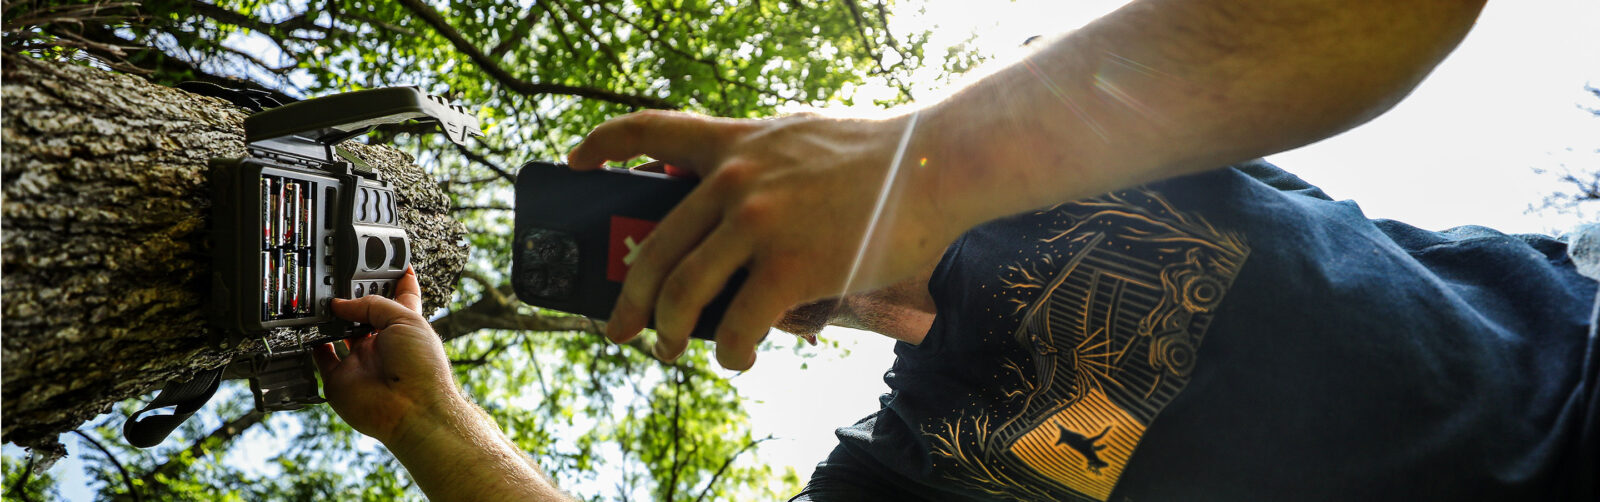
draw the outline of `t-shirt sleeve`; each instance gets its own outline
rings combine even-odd
[[[808,483],[800,493],[791,498],[789,502],[836,502],[904,500],[910,495],[893,484],[892,474],[880,472],[878,467],[857,457],[844,445],[838,445],[825,460],[820,462]]]

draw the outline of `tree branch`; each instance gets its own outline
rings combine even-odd
[[[629,18],[616,10],[611,9],[602,4],[599,8],[619,20],[645,35],[647,39],[671,52],[690,60],[710,67],[712,76],[717,82],[738,87],[787,102],[798,102],[795,98],[782,95],[770,90],[761,88],[748,83],[731,79],[723,76],[722,69],[716,60],[697,56],[689,53],[667,41],[662,40],[651,33],[660,31],[653,27],[647,28]]]
[[[518,109],[522,110],[526,109],[527,113],[533,117],[536,131],[543,136],[548,149],[554,149],[553,145],[559,144],[555,138],[554,134],[551,129],[546,123],[543,114],[538,107],[524,108],[523,106],[528,99],[524,98],[522,103],[518,103]]]
[[[531,357],[535,352],[535,348],[528,337],[523,337],[521,341],[524,351],[530,355],[529,359],[532,363],[534,372],[540,385],[541,397],[547,397],[551,395],[548,385],[544,376],[542,368],[537,357]],[[541,406],[549,406],[550,403],[548,399],[541,399]]]
[[[486,286],[484,295],[477,301],[463,309],[454,311],[434,321],[432,326],[442,339],[447,341],[483,329],[576,332],[591,332],[595,326],[588,318],[576,316],[547,316],[536,314],[524,314],[517,312],[513,291],[510,285],[503,285],[497,288]]]
[[[363,15],[356,12],[340,11],[339,16],[365,22],[372,25],[405,37],[418,37],[417,33],[411,30],[368,16]]]
[[[89,443],[105,455],[108,460],[113,464],[120,473],[128,490],[128,494],[137,502],[141,500],[141,497],[137,491],[128,472],[114,454],[113,454],[101,444],[80,430],[73,430],[73,432]]]
[[[276,75],[280,81],[287,81],[286,74],[291,71],[297,68],[297,64],[292,63],[287,66],[280,67],[276,67],[269,65],[254,55],[247,52],[223,45],[218,45],[220,49],[255,65],[265,71]],[[295,59],[290,54],[290,60]]]
[[[674,109],[679,108],[668,101],[659,98],[625,94],[594,88],[534,82],[517,78],[467,40],[436,11],[421,0],[399,0],[399,3],[419,17],[470,59],[489,76],[514,92],[531,95],[540,94],[560,94],[600,100],[640,108]]]
[[[452,143],[460,154],[468,160],[486,167],[494,172],[500,177],[510,183],[515,183],[516,177],[504,169],[484,156],[475,152],[463,145]]]
[[[399,134],[423,135],[436,134],[440,132],[439,128],[431,122],[412,122],[381,125],[374,129],[374,135],[369,137],[368,144],[390,144]],[[481,165],[496,173],[498,177],[514,183],[516,177],[483,155],[476,152],[464,145],[457,144],[452,142],[451,146],[467,160]],[[480,138],[477,144],[494,150]]]
[[[668,51],[676,53],[685,58],[690,60],[711,66],[716,66],[716,62],[712,59],[700,57],[689,53],[667,41],[663,41],[659,37],[650,35],[651,31],[657,31],[659,26],[651,27],[647,28],[621,14],[618,10],[611,9],[602,4],[598,7],[643,34],[652,42],[665,47]],[[652,5],[651,8],[659,8]]]
[[[513,27],[512,33],[490,50],[489,56],[493,59],[498,61],[504,54],[530,34],[534,25],[538,23],[533,9],[528,9],[527,14],[521,19],[517,25]]]
[[[574,316],[545,316],[534,314],[522,314],[499,312],[488,314],[481,312],[482,308],[475,308],[487,304],[483,299],[466,309],[454,312],[433,322],[433,327],[443,340],[450,340],[484,329],[541,331],[546,332],[591,332],[590,322],[586,318]]]
[[[195,13],[219,22],[237,26],[268,35],[279,34],[279,25],[263,21],[254,17],[213,4],[197,0],[192,0],[188,5]]]
[[[567,33],[568,29],[565,22],[560,14],[544,3],[539,3],[538,6],[548,14],[550,15],[550,20],[555,29],[553,31],[556,36],[566,48],[573,58],[581,60],[583,57],[579,50],[577,45]]]
[[[504,178],[498,175],[488,177],[467,179],[460,180],[454,179],[446,179],[439,182],[440,186],[448,187],[454,185],[480,185],[499,180]]]
[[[582,17],[573,12],[568,8],[570,4],[562,3],[557,7],[567,15],[568,19],[580,28],[580,34],[585,36],[594,42],[599,49],[603,53],[610,59],[612,63],[625,78],[628,75],[627,68],[610,44],[602,40],[596,35],[591,27],[583,21]]]
[[[900,48],[891,33],[888,32],[889,21],[888,20],[888,8],[882,0],[875,2],[875,6],[878,16],[879,23],[885,31],[885,40],[889,47],[893,49],[897,52],[900,52]]]
[[[463,359],[459,360],[455,359],[450,360],[451,366],[477,366],[485,364],[522,338],[518,336],[518,340],[512,341],[507,341],[503,343],[497,344],[487,349],[481,354],[476,357],[469,359]]]
[[[34,5],[28,5],[29,11],[17,13],[16,17],[3,21],[3,31],[7,33],[16,33],[32,27],[48,24],[72,24],[81,26],[86,22],[107,22],[129,20],[128,15],[118,14],[100,15],[102,11],[127,8],[133,8],[136,13],[139,2],[111,2],[85,5],[67,5],[38,7]],[[3,10],[11,11],[10,5]],[[135,16],[134,20],[141,19]]]
[[[509,206],[493,205],[469,205],[467,206],[458,206],[452,207],[451,211],[456,212],[472,211],[495,210],[507,211],[515,209]]]
[[[173,75],[190,75],[189,79],[211,83],[226,87],[254,89],[268,92],[273,99],[281,103],[291,103],[299,100],[279,90],[265,86],[254,81],[211,74],[188,62],[168,54],[154,47],[146,47],[135,52],[129,59],[136,60],[142,57],[154,63],[154,67],[146,68],[160,74]],[[86,26],[82,35],[97,42],[110,44],[134,42],[119,37],[109,30],[99,26]]]
[[[225,423],[204,437],[191,444],[186,450],[190,458],[200,458],[208,455],[212,448],[219,448],[226,445],[252,427],[262,422],[265,415],[259,411],[253,410],[235,419]],[[158,476],[173,477],[184,466],[175,458],[181,458],[181,455],[176,455],[161,465],[153,469],[140,477],[141,483],[146,486],[155,486],[159,483]]]
[[[880,52],[876,50],[874,42],[871,37],[867,34],[864,17],[860,9],[855,0],[844,0],[844,3],[852,13],[852,19],[865,48],[869,56],[873,58],[881,71],[886,71],[883,66],[882,57]]]
[[[485,286],[485,292],[479,300],[464,308],[452,312],[432,322],[432,327],[444,342],[484,329],[547,332],[582,332],[603,338],[604,324],[582,316],[561,316],[519,313],[513,289],[509,284],[491,288],[482,281],[478,281]],[[669,363],[656,357],[644,337],[636,337],[626,343],[618,344],[634,349],[663,365],[676,366],[676,362]],[[474,275],[463,273],[470,278]]]
[[[761,439],[753,441],[747,444],[731,456],[727,458],[708,482],[706,486],[696,498],[696,502],[703,500],[710,493],[716,482],[725,472],[736,458],[760,443],[775,438],[770,435]]]
[[[153,71],[126,63],[127,54],[123,49],[138,50],[138,46],[122,46],[97,42],[62,28],[54,26],[45,30],[49,33],[61,37],[49,42],[53,45],[78,49],[91,56],[106,67],[113,70],[126,73],[144,75]]]
[[[872,38],[866,33],[867,21],[855,0],[844,0],[845,5],[851,10],[854,23],[862,40],[867,55],[873,59],[877,68],[869,73],[876,75],[888,75],[890,83],[899,89],[902,94],[908,98],[912,95],[911,89],[899,79],[893,77],[891,72],[884,62],[884,52],[882,47],[877,47]],[[876,4],[878,17],[883,24],[879,27],[883,32],[886,43],[905,61],[905,52],[901,50],[888,30],[886,7],[880,2]]]
[[[23,489],[30,477],[37,454],[30,451],[23,470],[19,475],[18,479],[7,492],[8,497],[27,500],[26,495]]]
[[[296,66],[301,61],[297,56],[304,51],[289,46],[291,41],[321,45],[333,40],[352,38],[350,32],[334,26],[325,27],[316,24],[316,12],[308,9],[290,18],[274,23],[267,22],[253,16],[199,0],[191,0],[190,7],[195,15],[203,18],[209,24],[229,24],[247,29],[268,39],[277,47],[280,52],[296,62]],[[318,33],[319,37],[308,37],[295,33],[302,30]],[[227,49],[237,54],[244,53],[228,48],[220,42],[216,42],[213,46]],[[261,64],[265,69],[270,66]]]
[[[310,42],[325,41],[330,38],[350,36],[354,34],[334,26],[323,26],[316,24],[317,12],[309,9],[287,19],[276,22],[267,22],[253,16],[228,9],[216,4],[208,3],[201,0],[191,0],[190,5],[194,12],[211,20],[241,27],[263,34],[274,40],[284,52],[289,53],[282,45],[284,38]],[[358,16],[344,14],[387,29],[393,27],[378,21]],[[322,38],[312,38],[294,34],[297,29],[320,33]]]
[[[680,406],[681,388],[684,377],[680,367],[674,380],[673,395],[673,405],[672,428],[673,441],[672,446],[673,467],[671,471],[665,500],[672,500],[676,490],[676,485],[682,465],[679,454],[679,449],[681,437],[680,428]]]
[[[367,139],[367,144],[389,144],[402,134],[407,134],[417,136],[422,136],[441,133],[439,127],[433,122],[407,121],[408,122],[384,124],[374,127]]]

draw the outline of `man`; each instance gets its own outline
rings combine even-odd
[[[1354,208],[1255,158],[1330,136],[1378,115],[1404,96],[1466,34],[1481,2],[1138,1],[919,112],[881,121],[794,117],[765,121],[737,121],[668,113],[640,113],[602,124],[568,159],[577,170],[647,154],[704,180],[642,245],[607,329],[612,341],[631,340],[654,315],[657,355],[670,359],[682,352],[698,312],[739,267],[751,273],[717,331],[717,358],[724,367],[747,370],[769,325],[805,333],[831,321],[873,329],[901,340],[881,411],[839,432],[840,445],[819,467],[800,500],[997,499],[1053,500],[1242,499],[1592,498],[1597,406],[1592,310],[1596,284],[1574,273],[1560,242],[1469,228],[1441,234],[1365,218]],[[388,444],[432,498],[558,499],[557,490],[456,391],[441,351],[416,309],[414,281],[407,281],[397,302],[375,297],[335,303],[336,314],[379,327],[382,334],[356,341],[343,361],[326,347],[319,356],[330,402],[355,428]],[[861,236],[848,246],[823,236]]]

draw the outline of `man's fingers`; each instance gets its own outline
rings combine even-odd
[[[331,343],[326,343],[313,348],[313,357],[321,375],[325,377],[337,368],[340,362],[340,359]]]
[[[711,152],[720,152],[731,127],[738,127],[734,122],[680,112],[649,110],[626,115],[608,121],[595,128],[568,156],[568,163],[571,168],[579,170],[599,169],[608,161],[625,161],[643,155],[677,164],[681,167],[695,166],[703,169],[714,164]]]
[[[658,359],[669,363],[677,359],[686,350],[688,343],[687,337],[670,338],[662,336],[658,333],[657,337],[651,349],[653,355]]]
[[[665,278],[657,297],[654,313],[656,330],[662,337],[687,340],[703,308],[724,288],[730,278],[749,256],[749,249],[728,224],[723,224],[714,229],[699,246],[689,252]]]
[[[421,328],[427,325],[417,311],[410,309],[391,299],[376,295],[370,295],[353,300],[333,299],[332,308],[334,314],[344,320],[372,325],[378,331],[393,325],[400,324]]]
[[[395,300],[407,308],[416,312],[420,313],[422,309],[421,305],[420,289],[415,272],[412,268],[408,266],[396,289]]]
[[[732,300],[716,333],[716,355],[720,364],[727,369],[741,371],[749,369],[755,363],[757,346],[781,314],[793,303],[778,292],[772,285],[790,283],[772,279],[772,267],[752,266],[751,275]]]
[[[624,343],[632,339],[646,325],[656,307],[655,302],[666,274],[707,234],[718,221],[717,207],[703,184],[697,187],[676,206],[639,245],[637,251],[630,254],[634,260],[630,265],[616,306],[608,318],[607,338],[616,343]]]

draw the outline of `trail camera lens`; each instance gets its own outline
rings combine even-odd
[[[546,298],[561,299],[570,297],[574,292],[578,270],[578,245],[571,233],[545,229],[529,229],[517,242],[518,258],[514,272],[526,294]]]

